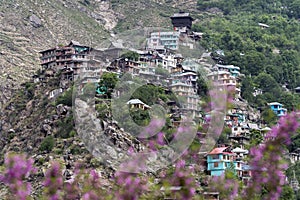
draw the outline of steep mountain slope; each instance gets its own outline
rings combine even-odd
[[[60,44],[64,44],[68,41],[72,40],[76,40],[82,43],[88,43],[93,46],[109,36],[108,30],[112,29],[116,24],[117,21],[114,13],[109,7],[109,3],[104,1],[93,1],[94,3],[87,1],[60,1],[52,0],[44,1],[29,0],[25,1],[17,0],[11,1],[0,1],[0,8],[0,77],[2,89],[8,86],[4,82],[11,82],[17,85],[31,77],[34,71],[40,68],[39,63],[39,51]],[[3,102],[6,98],[0,92],[0,98]]]
[[[0,92],[0,106],[9,99],[11,91],[6,88],[18,88],[19,84],[29,79],[35,70],[40,69],[39,62],[39,51],[52,47],[59,44],[65,44],[71,40],[75,40],[93,47],[101,47],[101,42],[109,37],[109,32],[113,31],[117,32],[144,27],[163,27],[171,29],[171,25],[169,17],[176,11],[180,9],[186,9],[195,10],[197,1],[193,0],[187,1],[160,1],[154,0],[150,1],[116,0],[107,1],[103,0],[77,0],[73,1],[69,0],[29,0],[25,1],[19,0],[14,0],[10,1],[0,1]]]

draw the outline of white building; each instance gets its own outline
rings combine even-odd
[[[153,50],[165,48],[168,49],[177,50],[178,48],[179,38],[180,34],[181,33],[172,31],[173,32],[155,32],[151,33],[150,39],[149,37],[147,45],[148,49],[155,49]]]

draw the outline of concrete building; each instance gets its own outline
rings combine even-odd
[[[288,110],[282,107],[284,106],[280,103],[276,102],[271,102],[273,103],[268,103],[269,106],[271,110],[273,110],[274,113],[279,117],[286,115],[287,111]]]
[[[207,169],[210,175],[213,176],[221,176],[225,171],[227,169],[231,166],[231,162],[234,166],[234,169],[236,172],[238,176],[242,176],[242,167],[243,161],[239,159],[236,158],[236,154],[232,152],[229,148],[230,147],[220,147],[213,149],[207,156]]]
[[[179,39],[180,33],[175,31],[171,31],[169,32],[155,32],[151,33],[150,38],[148,38],[147,47],[147,49],[158,50],[162,49],[166,49],[177,50],[179,45]]]

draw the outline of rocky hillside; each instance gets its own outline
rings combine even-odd
[[[20,0],[14,0],[10,1],[0,1],[0,92],[0,106],[9,99],[11,91],[7,91],[7,88],[18,88],[19,85],[30,78],[34,71],[40,68],[39,63],[39,51],[52,47],[59,44],[65,44],[72,39],[94,47],[101,47],[101,42],[110,37],[110,32],[117,32],[129,30],[133,28],[150,27],[171,27],[169,16],[180,9],[188,9],[192,11],[196,9],[196,0],[184,1],[159,1],[155,0],[149,1],[117,0],[106,1],[104,0],[48,0],[28,0],[24,1]]]
[[[76,40],[82,43],[94,46],[109,36],[109,31],[116,25],[117,20],[115,12],[111,10],[109,2],[103,1],[84,1],[44,0],[40,1],[32,0],[23,1],[19,0],[11,1],[0,1],[0,8],[0,76],[2,92],[8,85],[3,83],[10,82],[17,86],[30,78],[34,71],[40,68],[39,63],[39,51],[60,44],[64,44],[68,41],[72,40]],[[6,99],[0,91],[0,98],[2,102]]]
[[[86,141],[82,140],[76,132],[74,127],[75,121],[72,108],[72,87],[62,95],[56,98],[50,98],[49,93],[60,84],[60,75],[58,74],[54,77],[49,79],[47,84],[28,82],[22,84],[2,110],[0,117],[0,132],[1,136],[0,143],[1,148],[0,157],[0,163],[3,164],[4,156],[7,152],[27,153],[34,160],[35,164],[38,168],[37,174],[31,178],[34,188],[34,197],[38,196],[42,190],[42,186],[40,181],[44,176],[51,162],[55,160],[62,164],[64,172],[64,178],[67,180],[72,177],[76,163],[80,163],[85,167],[91,167],[100,171],[104,179],[110,178],[117,165],[107,165],[111,163],[112,150],[107,149],[108,155],[103,155],[106,158],[102,161],[95,158],[90,152],[90,148],[86,146]],[[105,137],[108,143],[116,149],[126,152],[131,147],[136,153],[143,149],[142,143],[126,132],[120,129],[116,123],[109,118],[93,119],[98,123],[98,129],[93,130],[94,136],[101,136]],[[0,196],[3,197],[7,194],[7,189],[0,186]],[[100,100],[100,104],[109,104],[110,100]],[[82,109],[87,110],[88,106],[82,103]],[[102,147],[107,144],[103,142],[100,147]]]

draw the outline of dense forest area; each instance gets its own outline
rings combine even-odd
[[[258,1],[252,0],[217,0],[213,1],[205,0],[198,0],[198,9],[203,12],[202,19],[198,20],[193,27],[194,31],[204,32],[203,39],[201,45],[213,53],[217,59],[215,61],[224,64],[232,64],[240,67],[243,74],[245,74],[241,81],[241,85],[242,97],[248,101],[251,105],[261,110],[263,118],[272,118],[268,109],[267,103],[276,101],[282,103],[290,111],[295,110],[300,108],[300,95],[296,93],[295,88],[300,87],[300,0],[277,0],[273,1],[267,0]],[[298,129],[298,134],[293,136],[291,145],[287,148],[292,152],[300,147],[300,134]],[[287,173],[290,178],[294,169],[299,182],[300,180],[299,169],[297,171],[297,165],[291,165]],[[255,91],[261,91],[261,93],[254,95]]]
[[[300,15],[300,1],[283,0],[273,1],[233,0],[226,1],[224,0],[211,1],[205,0],[198,0],[198,10],[207,12],[202,17],[193,27],[194,31],[199,31],[204,33],[203,39],[201,43],[203,47],[213,52],[224,52],[224,54],[216,55],[218,58],[217,62],[224,64],[232,64],[240,67],[245,76],[241,82],[242,92],[242,97],[246,99],[252,105],[258,107],[264,107],[267,102],[277,101],[283,103],[289,111],[299,107],[300,100],[299,95],[295,94],[295,88],[300,86],[300,37],[299,33],[300,29],[299,19]],[[260,90],[262,94],[255,96],[253,94],[256,90]]]

